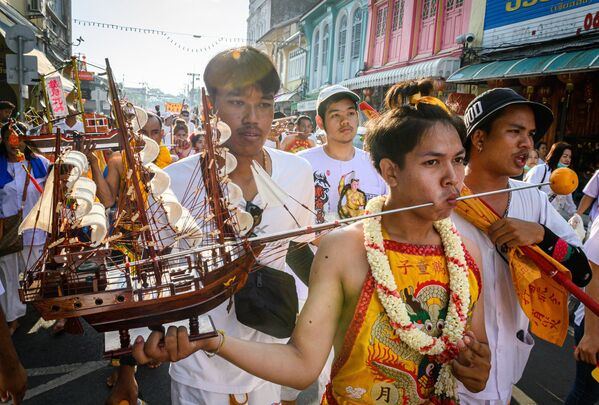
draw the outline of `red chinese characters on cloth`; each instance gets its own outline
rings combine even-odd
[[[65,97],[62,85],[62,82],[59,76],[53,76],[46,79],[46,90],[52,112],[55,117],[63,117],[68,115],[68,111]]]

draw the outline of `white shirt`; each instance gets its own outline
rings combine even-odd
[[[309,161],[312,166],[315,192],[315,207],[318,223],[326,222],[339,219],[338,208],[346,203],[344,197],[339,205],[341,187],[350,187],[352,179],[359,179],[358,189],[364,193],[366,202],[372,198],[386,193],[387,187],[384,181],[373,166],[368,153],[358,148],[354,148],[355,153],[353,159],[346,161],[337,160],[329,157],[322,146],[302,151],[298,155]],[[343,185],[340,185],[343,176]]]
[[[84,127],[83,122],[77,120],[75,124],[71,127],[66,122],[66,120],[62,120],[60,121],[54,125],[54,132],[56,132],[56,129],[59,128],[61,129],[61,133],[65,133],[68,131],[75,131],[80,133],[84,133],[85,132],[85,128]]]
[[[13,176],[14,180],[6,184],[0,191],[0,218],[4,218],[17,214],[21,207],[23,192],[27,175],[23,165],[24,163],[27,167],[27,161],[22,162],[7,162],[7,169],[9,174]],[[27,216],[41,196],[41,194],[30,180],[27,190],[25,203],[23,209],[23,219]],[[23,241],[24,245],[42,245],[45,243],[46,235],[45,231],[31,229],[23,231]],[[49,164],[49,160],[42,156],[38,156],[42,161],[47,171]],[[35,178],[39,185],[43,188],[45,183],[46,178]],[[33,168],[31,172],[33,176]]]
[[[550,186],[546,185],[541,187],[542,191],[552,198],[551,203],[561,215],[568,219],[576,213],[577,207],[573,201],[572,194],[564,195],[557,195],[551,190]],[[535,184],[541,183],[549,181],[550,177],[552,171],[547,164],[542,164],[531,168],[524,178],[524,181],[528,183]]]
[[[210,358],[200,351],[181,361],[171,364],[170,373],[172,379],[183,384],[206,391],[227,394],[242,394],[256,390],[267,382],[244,371],[218,356]],[[311,208],[314,200],[311,168],[308,162],[294,155],[278,150],[266,149],[272,161],[272,179],[290,196]],[[277,339],[241,324],[236,318],[234,304],[227,313],[228,300],[208,313],[212,318],[216,327],[225,331],[227,335],[250,341],[270,343],[283,343],[287,340]],[[283,206],[265,206],[265,203],[258,194],[252,202],[264,209],[260,225],[254,231],[257,235],[273,233],[297,228],[297,225]],[[171,176],[171,187],[178,199],[185,202],[184,195],[195,171],[195,179],[201,178],[196,169],[201,155],[193,155],[170,165],[164,169]],[[268,245],[257,260],[262,264],[291,273],[285,264],[285,250],[281,251],[280,245],[287,243],[287,241]],[[307,226],[313,223],[313,215],[290,198],[285,201],[288,208],[301,226]],[[242,201],[239,206],[245,210],[246,201]],[[271,253],[279,245],[276,256]],[[302,283],[296,279],[296,286]],[[192,206],[187,208],[193,210]]]
[[[584,244],[583,248],[588,260],[594,264],[599,266],[599,221],[594,221],[591,226],[589,237]],[[582,303],[577,309],[575,313],[575,318],[574,320],[576,325],[580,325],[580,324],[584,318],[585,312],[585,307]]]
[[[583,191],[584,194],[594,199],[591,208],[589,215],[590,220],[592,223],[597,216],[599,209],[599,169],[593,175],[584,188]]]
[[[485,389],[478,394],[469,393],[463,386],[459,386],[460,398],[464,404],[481,404],[488,400],[501,402],[507,404],[511,399],[512,386],[518,382],[522,375],[534,342],[532,336],[528,331],[529,321],[520,306],[513,285],[508,265],[486,235],[460,216],[454,213],[452,218],[460,234],[472,240],[479,247],[482,257],[485,314],[485,327],[491,353],[491,368],[489,378]],[[546,194],[535,188],[513,192],[508,210],[508,217],[543,224],[558,236],[574,246],[580,246],[580,242],[572,229],[550,204]],[[509,184],[512,188],[526,184],[522,182],[510,179]]]
[[[276,142],[269,139],[268,138],[265,142],[265,146],[272,149],[279,149],[277,148],[277,144]]]

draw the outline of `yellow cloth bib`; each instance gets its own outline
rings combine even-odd
[[[524,312],[531,322],[531,331],[537,336],[551,343],[562,346],[567,335],[568,327],[568,293],[565,288],[541,270],[542,267],[551,271],[558,271],[570,276],[569,270],[535,245],[511,248],[508,249],[509,266],[515,290],[520,304]],[[486,231],[491,224],[501,218],[479,198],[459,201],[455,211],[465,219],[482,231]],[[463,196],[472,194],[468,187],[463,187],[461,194]]]
[[[373,277],[370,271],[361,293],[354,315],[345,337],[343,347],[333,366],[330,383],[322,399],[323,405],[348,404],[420,404],[428,402],[433,393],[441,364],[411,349],[396,336],[384,308],[378,298]],[[404,244],[391,241],[384,232],[386,253],[400,293],[407,306],[411,319],[429,334],[436,337],[441,335],[448,306],[449,275],[442,246]],[[479,269],[466,251],[471,300],[469,317],[482,289]]]

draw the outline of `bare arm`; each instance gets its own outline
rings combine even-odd
[[[106,208],[110,207],[114,204],[117,194],[113,192],[109,181],[114,181],[114,179],[110,180],[111,173],[111,162],[113,162],[113,158],[109,159],[108,166],[108,178],[104,179],[103,172],[99,166],[98,158],[95,154],[95,144],[90,141],[86,141],[83,146],[82,153],[84,153],[88,160],[92,174],[92,178],[97,187],[96,195],[100,201]],[[115,189],[118,190],[118,182]],[[117,181],[119,181],[119,177],[117,175]],[[112,169],[113,173],[115,168]]]
[[[585,194],[582,198],[579,204],[578,208],[576,212],[579,215],[583,215],[589,208],[592,204],[594,201],[596,199]]]
[[[290,386],[297,389],[305,389],[317,378],[325,363],[330,352],[341,312],[343,301],[343,292],[339,275],[340,249],[334,249],[334,244],[325,238],[319,248],[314,261],[310,277],[310,287],[308,299],[301,313],[291,339],[287,345],[268,345],[236,340],[224,346],[220,355],[250,373],[280,385]]]
[[[123,172],[123,162],[120,154],[110,158],[107,164],[108,168],[108,173],[105,182],[107,184],[110,194],[109,205],[104,204],[105,206],[110,207],[115,203],[118,196],[120,185],[121,180]]]
[[[253,375],[278,384],[300,389],[307,387],[318,377],[331,349],[341,313],[344,300],[341,278],[341,274],[347,260],[347,254],[340,249],[336,249],[338,236],[330,235],[323,239],[313,264],[310,279],[310,287],[308,299],[302,311],[290,341],[286,344],[268,344],[244,341],[228,336],[218,351],[219,355]],[[177,361],[199,350],[215,351],[222,340],[218,338],[203,341],[189,342],[186,329],[170,327],[164,340],[164,348],[158,345],[163,335],[159,332],[153,332],[144,347],[143,339],[136,340],[133,351],[136,358],[141,364],[152,360],[167,361]]]
[[[12,400],[14,404],[20,404],[25,394],[27,382],[27,378],[26,373],[16,353],[4,314],[0,308],[0,397],[4,397],[7,393]]]

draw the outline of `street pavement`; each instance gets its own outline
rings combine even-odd
[[[102,357],[104,338],[86,324],[84,336],[75,336],[64,334],[56,337],[51,335],[51,323],[44,323],[32,308],[28,308],[27,316],[21,320],[21,325],[14,337],[15,345],[29,376],[29,387],[25,405],[40,405],[57,404],[80,405],[103,404],[109,392],[105,382],[112,369]],[[574,379],[574,361],[572,357],[573,338],[569,336],[562,349],[538,340],[538,339],[523,377],[515,390],[511,405],[525,405],[538,404],[547,405],[563,403]],[[145,367],[139,367],[137,375],[140,388],[140,396],[150,405],[170,405],[170,380],[168,374],[168,364],[163,364],[160,368],[151,370]],[[314,385],[300,395],[298,405],[310,405],[317,404],[316,386]]]

